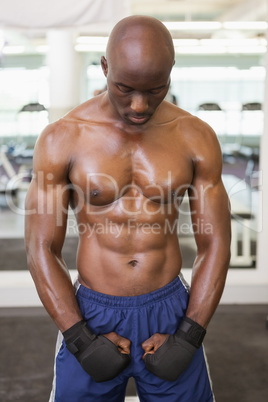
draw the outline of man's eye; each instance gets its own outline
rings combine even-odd
[[[118,88],[120,92],[124,93],[128,93],[131,92],[132,89],[130,88],[118,85],[117,88]]]
[[[160,94],[163,90],[163,88],[159,88],[161,89],[154,89],[150,90],[150,93],[154,95]]]

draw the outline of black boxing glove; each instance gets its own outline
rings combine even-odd
[[[206,333],[205,329],[197,323],[186,316],[181,323],[177,332],[173,335],[169,335],[166,340],[157,350],[153,355],[149,353],[145,355],[144,360],[147,370],[163,380],[170,381],[176,381],[178,378],[189,365],[196,351],[201,345]]]
[[[67,348],[76,358],[86,372],[92,377],[95,382],[101,382],[110,380],[114,378],[128,366],[131,360],[130,355],[121,353],[118,349],[116,345],[104,336],[101,335],[97,336],[87,327],[86,322],[82,320],[74,325],[63,333],[63,335]]]

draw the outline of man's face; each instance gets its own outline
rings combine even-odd
[[[171,68],[167,68],[162,65],[157,68],[153,63],[149,65],[145,63],[139,63],[133,58],[130,60],[121,56],[115,64],[114,60],[108,65],[105,58],[102,59],[102,65],[104,73],[107,78],[107,86],[109,98],[115,111],[126,124],[133,125],[140,125],[144,124],[150,120],[159,105],[165,97],[169,88],[170,82],[170,72]]]

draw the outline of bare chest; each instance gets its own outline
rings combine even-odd
[[[192,180],[193,172],[192,162],[183,145],[179,146],[168,142],[162,142],[157,141],[147,142],[142,141],[136,142],[112,142],[107,141],[104,143],[98,142],[86,147],[79,147],[79,153],[77,152],[69,177],[77,193],[83,194],[91,205],[107,205],[125,196],[132,197],[144,197],[158,203],[168,203],[175,198],[181,197],[189,186]]]

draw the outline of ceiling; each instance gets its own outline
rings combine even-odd
[[[132,14],[146,14],[154,16],[164,21],[171,21],[192,22],[196,21],[219,22],[225,23],[233,21],[267,21],[268,13],[268,0],[144,0],[131,0],[131,10]],[[266,37],[265,29],[226,29],[222,28],[214,29],[210,29],[208,23],[206,29],[193,29],[190,23],[190,29],[185,29],[171,30],[173,38],[217,39],[220,38],[255,38]]]
[[[245,13],[245,3],[252,3],[253,9],[256,10],[256,1],[240,0],[165,0],[133,0],[131,5],[133,13],[143,13],[170,20],[178,19],[179,20],[219,20],[224,19],[228,15],[232,15],[238,8],[241,16]]]
[[[178,21],[182,24],[175,29],[173,27],[169,27],[174,39],[189,40],[229,40],[238,39],[263,40],[262,45],[266,45],[266,23],[261,27],[227,27],[228,23],[235,21],[253,22],[260,21],[267,21],[268,9],[268,0],[121,0],[120,4],[124,7],[124,11],[126,15],[133,14],[141,14],[153,16],[163,21],[173,22]],[[8,53],[8,49],[17,46],[24,46],[24,53],[33,53],[37,47],[46,46],[46,29],[40,29],[36,28],[29,29],[17,27],[17,28],[6,26],[2,24],[2,31],[0,26],[0,46],[1,44],[1,31],[2,33],[2,48],[5,43],[4,53]],[[107,36],[111,28],[111,24],[102,22],[97,23],[93,23],[82,27],[76,27],[76,32],[78,36]],[[197,28],[190,24],[200,21],[206,22],[205,27]],[[211,22],[218,22],[218,27],[210,27]],[[115,21],[117,17],[110,19]],[[186,23],[190,23],[188,29]],[[9,54],[13,54],[11,50]]]

